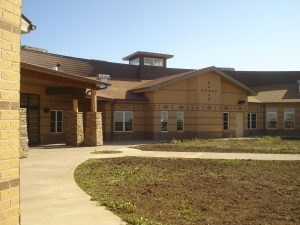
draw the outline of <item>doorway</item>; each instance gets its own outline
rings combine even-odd
[[[243,137],[244,135],[244,127],[243,123],[244,119],[243,118],[243,114],[242,112],[238,112],[237,114],[236,112],[236,137]]]
[[[26,108],[27,126],[28,135],[29,145],[33,145],[40,144],[40,96],[35,94],[31,94],[21,93],[21,99],[20,104],[21,108]]]

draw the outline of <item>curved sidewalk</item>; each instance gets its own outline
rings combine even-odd
[[[123,151],[123,155],[126,156],[149,157],[158,157],[181,158],[188,158],[211,159],[234,159],[255,160],[278,160],[291,161],[300,160],[300,154],[273,154],[251,153],[226,153],[204,152],[174,152],[152,151],[143,151],[126,147],[118,149],[121,151]]]
[[[34,149],[29,152],[29,157],[21,160],[21,219],[22,225],[118,225],[123,224],[120,218],[101,206],[97,206],[97,203],[90,201],[90,197],[78,187],[73,178],[73,173],[76,167],[91,156],[92,148],[55,148],[53,149]]]

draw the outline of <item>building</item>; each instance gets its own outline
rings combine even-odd
[[[22,17],[21,0],[2,0],[0,3],[0,85],[0,225],[18,225],[20,221],[19,185],[20,181],[19,166],[19,108],[20,104],[19,100],[20,82],[20,38],[21,34],[28,33],[36,28],[24,15]]]
[[[99,141],[91,144],[101,144],[102,132],[104,141],[117,140],[151,139],[158,140],[163,139],[205,137],[240,137],[252,135],[300,135],[300,92],[299,88],[300,72],[255,72],[235,71],[235,69],[211,67],[198,70],[167,68],[167,61],[172,55],[144,52],[137,52],[124,58],[129,64],[112,63],[104,61],[83,59],[48,53],[46,50],[25,46],[22,50],[21,59],[21,108],[27,108],[29,140],[31,144],[65,143],[73,145],[85,144],[91,130],[99,130]],[[102,118],[88,128],[85,114],[90,111],[101,113]],[[107,87],[104,78],[108,78],[104,75],[110,75]],[[64,82],[56,78],[64,78]],[[92,103],[94,108],[90,110]]]

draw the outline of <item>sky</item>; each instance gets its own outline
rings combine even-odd
[[[47,49],[49,52],[83,58],[94,59],[123,63],[122,58],[136,51],[148,51],[175,55],[168,62],[168,67],[197,69],[210,66],[231,67],[237,70],[300,70],[300,0],[153,0],[149,1],[139,0],[23,0],[23,12],[38,28],[31,33],[22,36],[22,44]]]

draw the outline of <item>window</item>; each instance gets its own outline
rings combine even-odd
[[[295,113],[294,108],[284,108],[284,128],[287,129],[294,129],[295,127]]]
[[[114,128],[115,132],[132,132],[133,130],[133,112],[129,111],[118,111],[114,112]]]
[[[177,131],[179,132],[183,132],[184,130],[184,112],[177,112]]]
[[[144,60],[144,65],[152,66],[156,66],[163,67],[164,65],[164,61],[163,59],[151,58],[145,57]]]
[[[63,131],[63,111],[56,110],[52,110],[50,113],[50,129],[51,133],[62,133]]]
[[[138,58],[136,58],[129,61],[130,66],[131,65],[139,65],[140,63],[140,59]]]
[[[167,132],[168,130],[168,112],[166,111],[162,111],[161,114],[161,131],[163,132]]]
[[[248,113],[248,129],[256,129],[257,127],[257,114],[255,113]]]
[[[225,130],[229,130],[229,112],[224,112],[223,115],[223,129]]]
[[[267,108],[267,128],[270,129],[276,129],[277,127],[277,109],[275,108]]]

